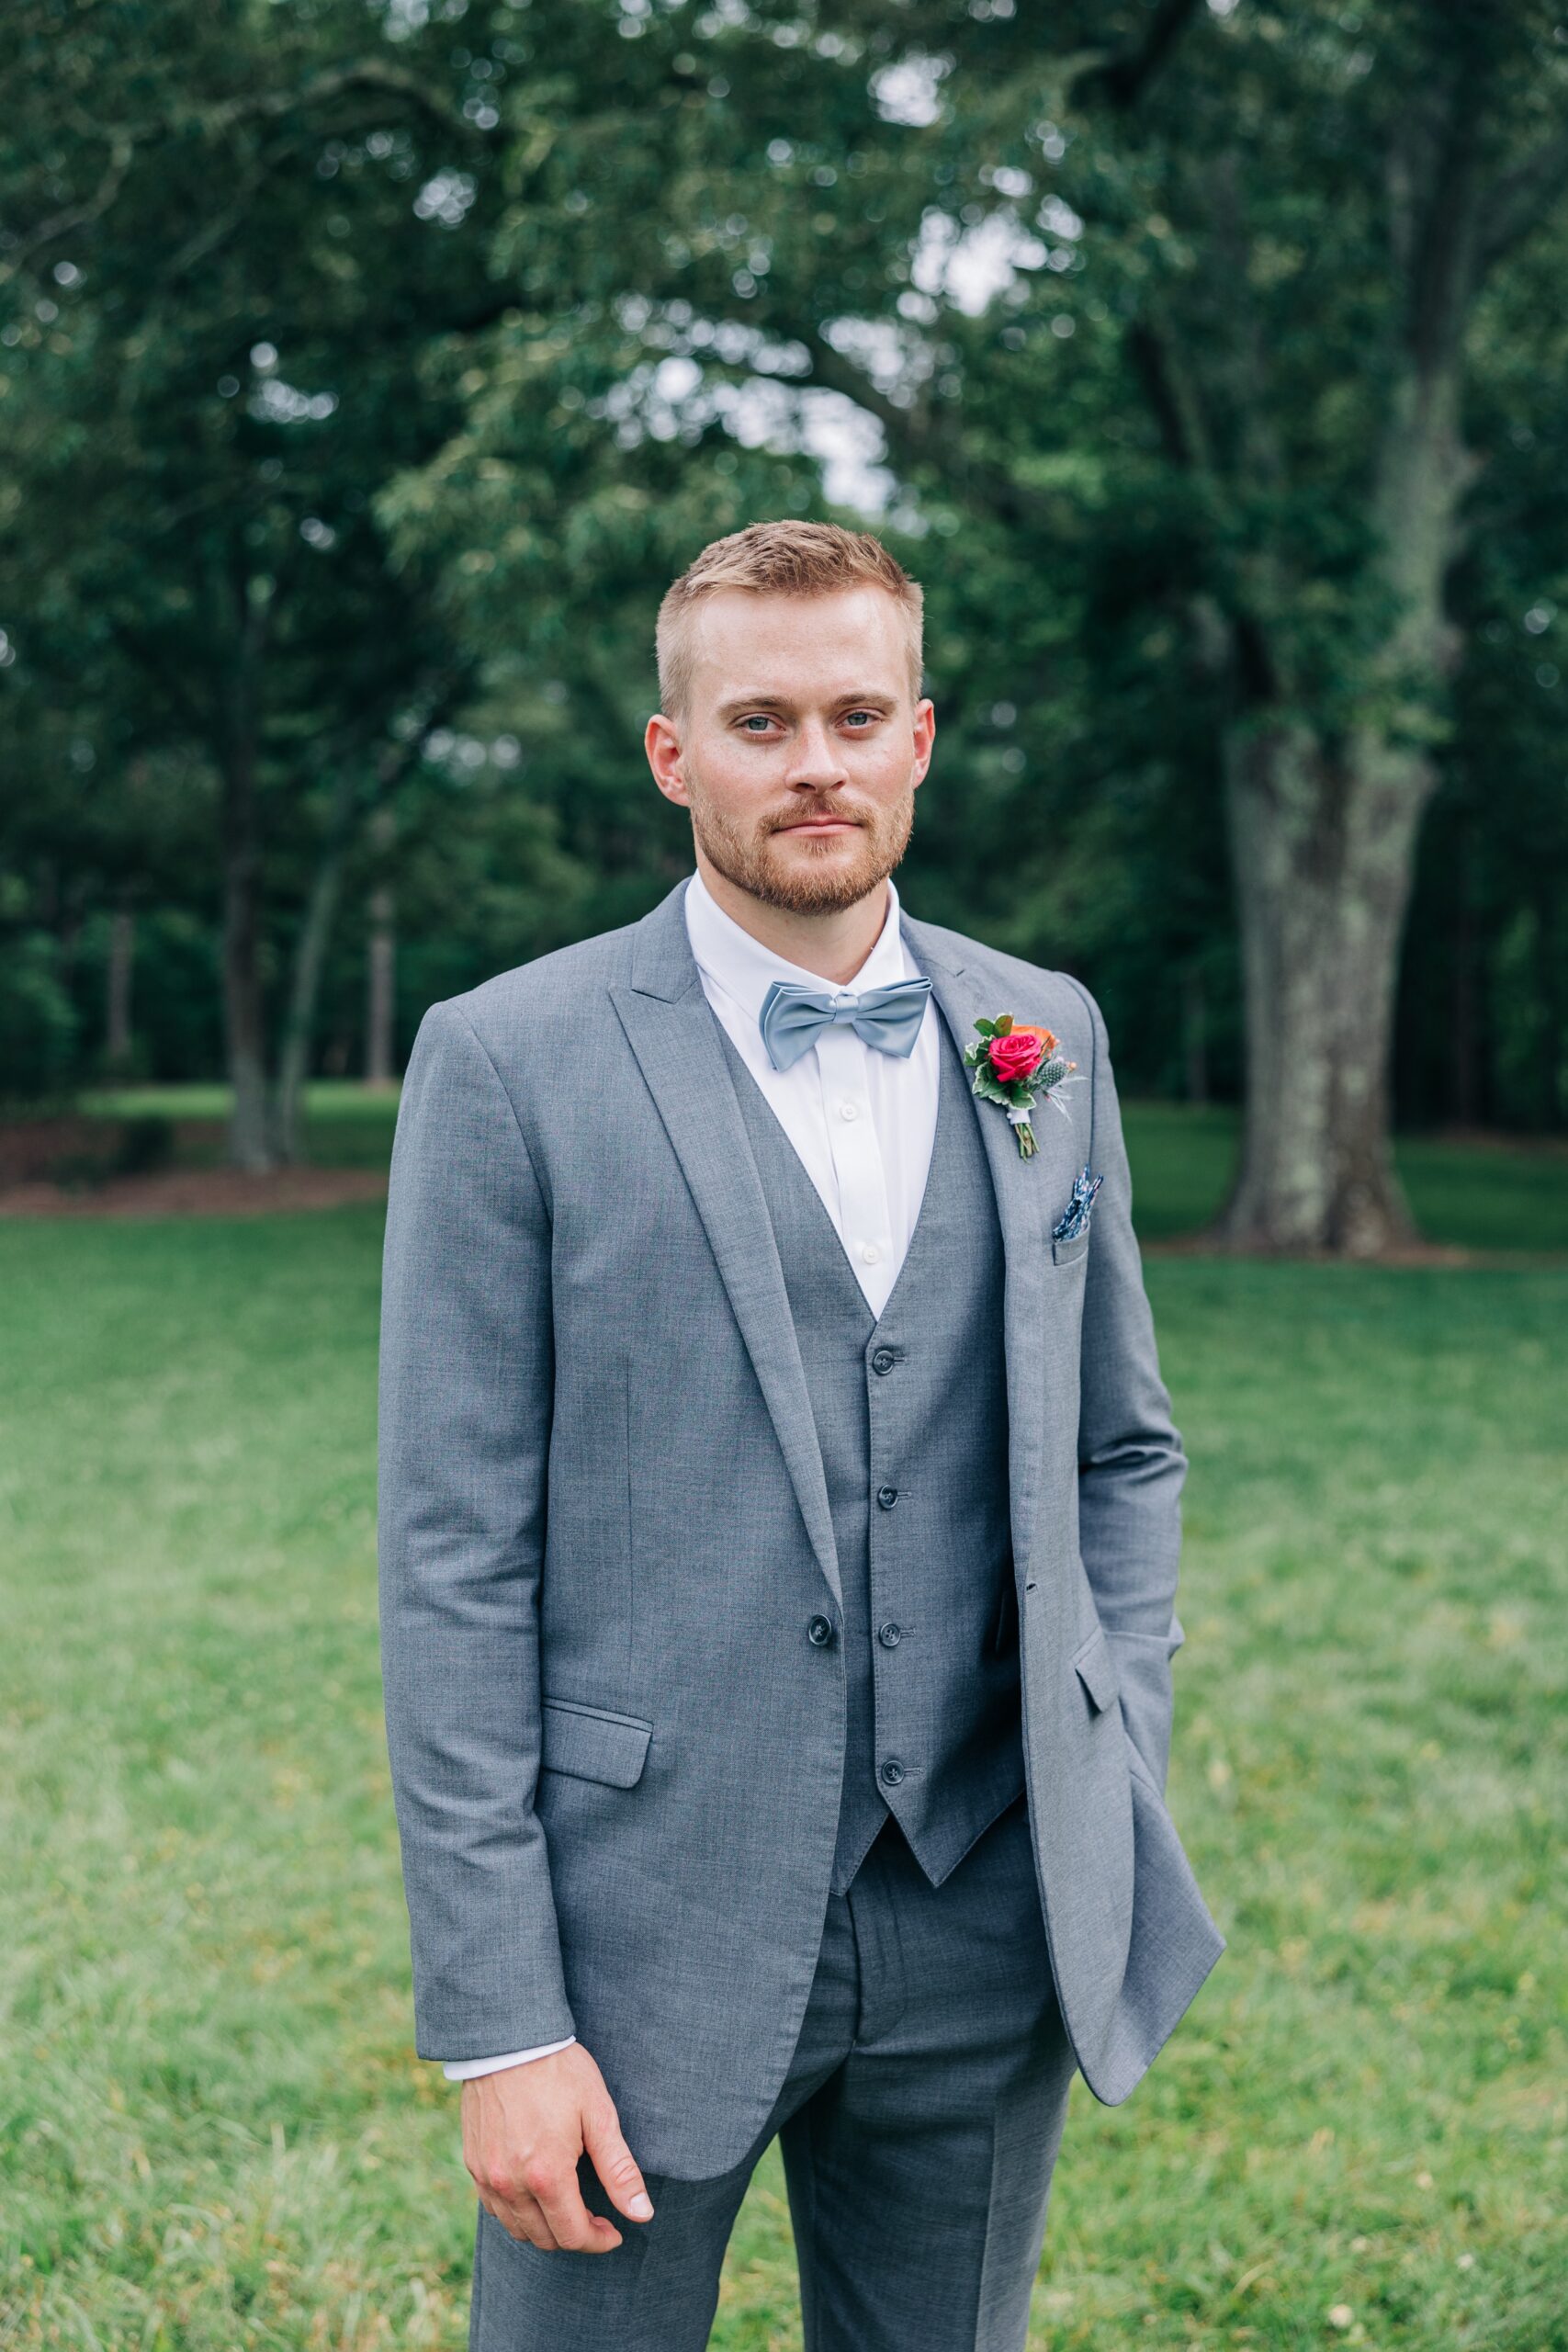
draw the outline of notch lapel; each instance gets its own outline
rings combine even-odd
[[[842,1610],[842,1594],[824,1467],[772,1224],[719,1039],[716,1016],[707,1001],[685,927],[682,881],[635,927],[631,984],[613,984],[608,991],[682,1170],[777,1433],[808,1537],[834,1599]]]
[[[986,1102],[969,1091],[967,1095],[978,1123],[993,1183],[1004,1251],[1004,1341],[1009,1416],[1009,1476],[1010,1522],[1016,1574],[1023,1580],[1034,1574],[1034,1544],[1043,1476],[1046,1401],[1048,1206],[1061,1187],[1054,1170],[1065,1154],[1054,1133],[1059,1117],[1043,1102],[1032,1124],[1039,1148],[1034,1159],[1023,1159],[1001,1107]],[[933,999],[961,1053],[976,1039],[976,1020],[1000,1011],[994,989],[945,942],[940,944],[924,923],[901,912],[901,929],[918,966],[931,979]]]

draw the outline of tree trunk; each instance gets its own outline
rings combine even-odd
[[[1477,998],[1477,944],[1470,880],[1474,844],[1472,828],[1467,823],[1459,830],[1460,854],[1455,881],[1455,910],[1451,953],[1450,1035],[1452,1046],[1448,1057],[1446,1114],[1448,1118],[1464,1129],[1477,1125],[1482,1114],[1478,1090],[1480,1023]]]
[[[265,1013],[261,997],[261,855],[254,810],[254,779],[245,761],[242,772],[223,777],[223,1033],[228,1049],[228,1082],[232,1088],[232,1109],[228,1116],[228,1156],[236,1169],[269,1169],[274,1166],[265,1095]]]
[[[126,1073],[131,1061],[131,1015],[135,921],[131,908],[123,904],[115,908],[111,919],[107,982],[105,1068],[111,1076]]]
[[[262,967],[262,860],[256,795],[259,680],[276,582],[267,576],[253,576],[241,549],[231,575],[237,634],[236,655],[219,750],[222,788],[224,1012],[228,1069],[232,1096],[229,1144],[231,1164],[262,1173],[275,1165],[267,1102],[265,1001]]]
[[[1207,1042],[1206,993],[1201,967],[1196,959],[1188,965],[1183,975],[1183,1025],[1186,1098],[1195,1105],[1205,1105],[1209,1100]]]
[[[224,775],[223,968],[226,1052],[232,1097],[228,1153],[231,1165],[254,1171],[268,1171],[275,1163],[269,1130],[265,1041],[265,1014],[261,967],[261,863],[255,815],[254,765],[247,747],[228,762]]]
[[[312,878],[295,955],[291,987],[279,1057],[275,1128],[280,1158],[287,1164],[296,1164],[301,1156],[303,1088],[307,1077],[321,981],[339,902],[344,858],[355,823],[356,795],[352,769],[345,761],[333,782],[323,843]]]
[[[366,1084],[372,1089],[387,1089],[394,1083],[395,901],[391,886],[383,882],[370,893],[368,903],[369,923],[367,978]]]
[[[394,1083],[396,912],[395,893],[390,882],[383,878],[370,892],[368,901],[369,931],[367,973],[366,1084],[371,1088],[389,1088]],[[396,835],[396,816],[392,807],[378,808],[371,820],[370,837],[377,856],[383,857],[391,850]]]
[[[1397,962],[1417,829],[1435,779],[1425,757],[1363,735],[1331,752],[1306,729],[1281,724],[1234,732],[1225,742],[1226,794],[1246,980],[1247,1098],[1239,1174],[1215,1231],[1229,1247],[1262,1250],[1326,1250],[1363,1258],[1417,1238],[1393,1165],[1389,1133],[1389,1068]]]

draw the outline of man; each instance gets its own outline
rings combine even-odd
[[[727,2239],[758,2156],[782,2138],[809,2352],[1007,2352],[1022,2346],[1072,2072],[1107,2104],[1125,2099],[1223,1951],[1165,1807],[1183,1453],[1158,1371],[1103,1020],[1081,984],[903,913],[894,885],[935,732],[920,686],[920,591],[874,537],[785,521],[716,541],[667,594],[657,625],[661,700],[646,741],[658,788],[691,815],[696,869],[638,922],[537,959],[426,1012],[411,1057],[397,1130],[385,1253],[379,1560],[389,1737],[412,1928],[418,2051],[461,2078],[464,2156],[479,2192],[470,2340],[477,2352],[695,2352],[707,2342]],[[1026,1123],[1030,1042],[1002,1049],[987,1091],[962,1056],[1007,1016],[1050,1048]]]

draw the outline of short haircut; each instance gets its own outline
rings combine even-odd
[[[908,659],[912,700],[919,700],[922,677],[922,589],[874,537],[829,524],[791,518],[753,524],[708,544],[663,595],[657,618],[656,643],[661,707],[667,715],[681,717],[689,707],[694,664],[690,620],[701,599],[721,590],[739,589],[757,594],[817,596],[871,583],[889,592],[898,605]]]

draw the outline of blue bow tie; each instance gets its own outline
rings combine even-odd
[[[931,985],[930,978],[922,976],[860,992],[812,989],[799,983],[774,981],[763,1000],[759,1018],[761,1035],[772,1064],[777,1070],[786,1069],[813,1045],[822,1028],[847,1023],[869,1045],[898,1057],[908,1057],[914,1046]]]

